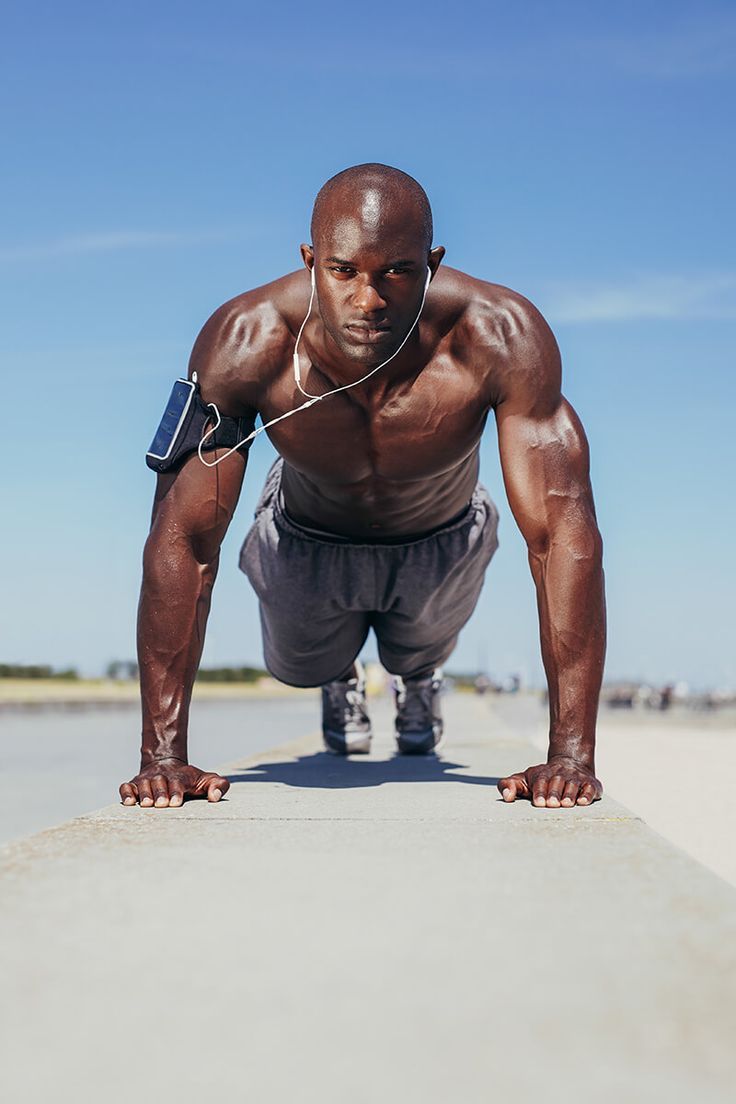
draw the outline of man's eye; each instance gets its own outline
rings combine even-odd
[[[337,272],[341,274],[350,274],[354,271],[347,266],[332,266],[331,270],[334,272]]]
[[[387,270],[387,274],[393,274],[402,275],[407,274],[409,270],[405,268],[395,267]]]

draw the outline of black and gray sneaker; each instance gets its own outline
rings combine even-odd
[[[362,665],[356,661],[357,677],[343,681],[335,680],[322,686],[322,725],[324,742],[327,750],[341,755],[364,754],[369,752],[372,738],[371,723],[366,708],[365,677]]]
[[[443,738],[443,723],[440,710],[440,697],[443,685],[442,669],[438,668],[429,677],[405,681],[399,677],[394,677],[393,686],[396,710],[395,728],[399,753],[404,754],[427,754],[439,749]]]

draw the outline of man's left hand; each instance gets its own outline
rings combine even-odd
[[[502,779],[498,782],[498,789],[505,802],[512,802],[518,798],[531,799],[535,806],[552,808],[571,807],[575,805],[589,805],[601,797],[603,790],[602,785],[589,768],[570,757],[555,756],[546,763],[530,767],[526,770]]]

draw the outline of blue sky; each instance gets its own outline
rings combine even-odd
[[[76,664],[95,673],[111,658],[132,656],[141,553],[154,482],[142,459],[173,379],[183,372],[198,327],[221,301],[297,267],[314,194],[325,179],[348,164],[377,159],[403,168],[422,181],[433,202],[437,242],[447,246],[447,263],[522,292],[539,306],[555,330],[563,353],[565,393],[580,414],[590,438],[594,489],[605,549],[609,618],[608,677],[684,678],[696,685],[736,685],[733,578],[734,358],[736,327],[733,118],[736,63],[736,9],[725,3],[396,4],[374,10],[337,4],[96,4],[6,3],[0,58],[4,147],[0,264],[4,422],[3,660]],[[481,601],[455,655],[457,668],[484,662],[497,674],[519,669],[538,682],[541,676],[535,597],[524,546],[505,502],[492,419],[483,444],[483,478],[501,508],[501,543]],[[235,562],[272,449],[261,437],[253,450],[241,504],[225,544],[205,660],[211,663],[260,661],[256,604]]]

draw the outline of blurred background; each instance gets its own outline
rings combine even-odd
[[[143,458],[174,378],[185,373],[191,344],[205,319],[223,301],[298,267],[314,195],[328,177],[350,164],[378,159],[415,175],[428,191],[448,264],[522,292],[545,313],[562,347],[565,393],[583,420],[591,445],[593,486],[605,547],[609,619],[608,682],[674,684],[683,693],[736,687],[733,584],[734,338],[736,334],[733,118],[736,12],[729,2],[437,4],[406,2],[370,9],[317,0],[313,4],[5,3],[1,49],[3,148],[0,263],[3,381],[3,625],[0,659],[7,664],[47,664],[95,677],[134,655],[135,611],[154,480]],[[535,596],[524,545],[505,502],[492,418],[483,445],[482,475],[501,511],[500,545],[478,608],[456,651],[455,668],[542,687]],[[224,549],[204,660],[209,667],[262,663],[255,598],[237,568],[237,554],[273,451],[261,436],[252,452],[243,497]]]

